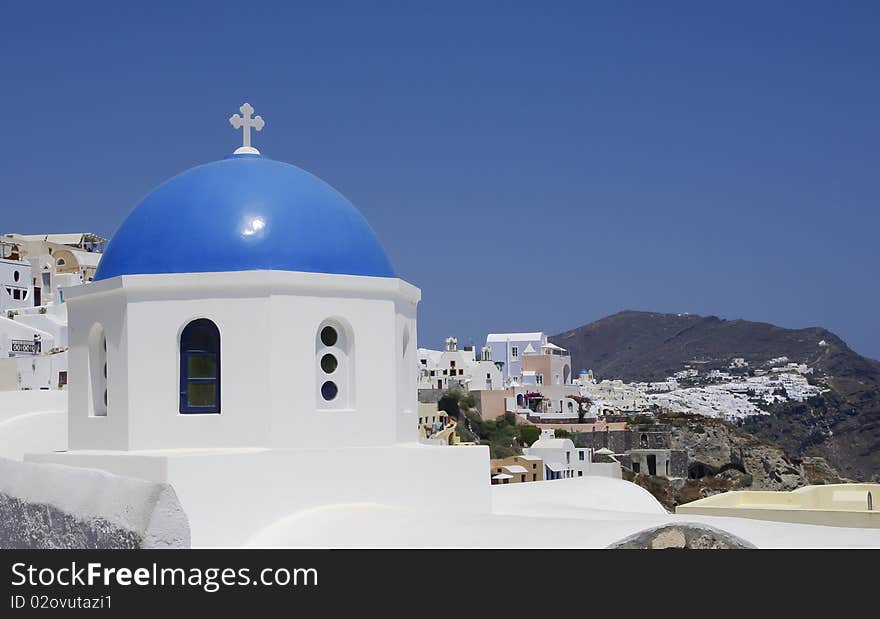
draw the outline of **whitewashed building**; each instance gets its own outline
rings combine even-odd
[[[546,429],[541,432],[541,437],[529,447],[522,450],[524,454],[541,458],[544,464],[544,480],[551,480],[590,476],[601,476],[621,479],[621,469],[619,463],[593,463],[593,449],[576,447],[571,439],[565,438],[555,438],[553,429]]]
[[[492,361],[489,349],[485,347],[477,357],[473,348],[459,349],[457,338],[448,336],[444,344],[444,350],[418,349],[418,361],[419,389],[430,389],[445,390],[451,387],[459,386],[468,390],[490,390],[503,388],[503,378],[500,368]]]

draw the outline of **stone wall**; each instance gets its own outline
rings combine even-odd
[[[631,428],[632,435],[631,439],[633,449],[641,448],[646,449],[667,449],[671,448],[671,426],[667,424],[641,424]]]
[[[623,430],[613,430],[609,429],[596,431],[575,433],[575,444],[579,447],[591,447],[595,449],[607,448],[616,453],[623,453],[632,449],[670,449],[672,445],[672,439],[671,426],[667,424],[643,424]]]
[[[418,389],[418,402],[423,403],[430,403],[437,404],[445,391],[446,390],[434,389]]]
[[[190,544],[189,524],[171,485],[118,476],[96,470],[57,465],[20,462],[0,458],[0,549],[23,548],[50,549],[188,548]]]
[[[627,430],[608,430],[604,431],[578,432],[573,435],[573,441],[577,447],[591,448],[595,450],[606,448],[617,454],[624,453],[633,448],[632,441],[633,432]]]

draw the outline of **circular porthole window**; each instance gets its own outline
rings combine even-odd
[[[338,390],[337,385],[331,381],[327,381],[322,384],[321,391],[322,397],[327,401],[332,401],[337,396]]]
[[[321,341],[325,346],[330,347],[334,346],[337,342],[338,338],[337,330],[330,326],[327,326],[322,329],[321,334]]]
[[[324,373],[331,374],[336,370],[338,366],[338,362],[337,358],[333,355],[328,353],[322,356],[320,363],[321,368]]]

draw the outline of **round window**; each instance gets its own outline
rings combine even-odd
[[[332,374],[336,370],[338,366],[338,361],[334,355],[328,353],[322,356],[320,364],[323,371],[328,374]]]
[[[338,390],[337,385],[331,381],[327,381],[322,384],[321,391],[322,397],[327,401],[332,401],[337,396]]]
[[[324,345],[328,347],[334,346],[337,342],[338,336],[337,332],[332,326],[327,326],[322,329],[321,334],[321,340]]]
[[[15,282],[18,282],[20,278],[20,274],[19,271],[14,271],[13,274],[13,278]]]
[[[107,365],[108,364],[104,363],[103,370],[104,377],[106,380],[107,376]]]

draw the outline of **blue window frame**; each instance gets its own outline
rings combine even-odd
[[[203,414],[220,413],[220,334],[216,325],[209,319],[198,319],[187,324],[180,336],[180,413],[199,413]]]

